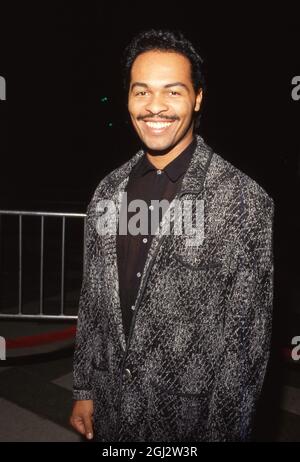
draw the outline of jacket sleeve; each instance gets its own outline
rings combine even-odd
[[[92,380],[92,362],[94,350],[94,329],[96,313],[96,306],[98,279],[97,265],[98,259],[98,242],[93,209],[93,201],[91,201],[87,209],[86,223],[84,245],[85,249],[84,256],[84,269],[79,304],[73,364],[73,399],[78,400],[93,399],[91,378]]]
[[[272,319],[273,287],[273,225],[274,205],[273,201],[267,194],[263,198],[253,201],[247,206],[242,218],[243,225],[238,229],[236,246],[238,263],[233,274],[225,303],[223,336],[220,342],[220,352],[210,404],[207,429],[207,441],[248,441],[251,436],[252,425],[255,408],[263,383],[269,355]]]

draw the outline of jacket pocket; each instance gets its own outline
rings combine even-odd
[[[211,269],[218,269],[222,267],[222,263],[217,261],[213,261],[203,262],[203,260],[198,263],[191,263],[191,259],[186,259],[179,254],[175,253],[174,252],[174,256],[175,260],[183,266],[193,271],[203,271]]]
[[[167,441],[185,442],[198,441],[204,440],[205,430],[208,414],[208,397],[206,393],[200,391],[196,393],[184,392],[180,389],[171,389],[166,386],[155,383],[149,395],[148,408],[148,418],[156,424],[152,426],[156,431],[153,438],[158,438],[157,440],[162,441],[162,437]]]

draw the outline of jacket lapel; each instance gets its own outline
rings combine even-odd
[[[110,313],[117,331],[117,335],[123,349],[125,352],[126,344],[126,340],[123,325],[119,289],[119,280],[117,258],[117,239],[116,232],[103,235],[103,242],[106,278],[105,284],[107,284],[106,291],[110,300]],[[110,200],[114,202],[116,208],[117,216],[118,218],[120,210],[122,193],[124,193],[129,177],[131,171],[143,154],[143,150],[140,150],[127,162],[120,168],[112,172],[108,178],[108,182],[103,199]],[[115,221],[115,217],[112,217],[112,221]]]

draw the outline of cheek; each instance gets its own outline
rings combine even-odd
[[[134,108],[134,106],[131,101],[128,101],[128,103],[127,107],[130,114],[133,114]]]
[[[140,102],[129,102],[128,106],[128,110],[131,116],[132,117],[134,118],[145,113],[144,109],[143,111],[143,107],[144,105]]]
[[[138,101],[133,98],[128,98],[128,109],[130,112],[134,112],[135,111],[137,106],[138,106]]]
[[[184,119],[188,119],[191,117],[192,117],[194,105],[193,106],[193,102],[189,101],[178,101],[176,104],[176,102],[172,105],[173,107],[174,112],[180,117]]]

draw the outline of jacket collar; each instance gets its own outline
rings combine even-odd
[[[200,135],[196,135],[197,142],[197,146],[193,155],[190,163],[185,175],[184,175],[181,188],[180,196],[189,193],[194,194],[198,194],[203,188],[206,175],[211,159],[213,152],[211,148],[205,143],[203,139]]]
[[[205,178],[210,162],[212,155],[212,150],[204,141],[200,135],[196,135],[196,141],[197,143],[196,148],[193,153],[187,169],[183,177],[181,188],[179,195],[180,196],[187,193],[198,194],[203,188]],[[115,195],[116,190],[124,188],[127,182],[132,169],[138,162],[144,154],[143,149],[140,149],[132,158],[121,167],[113,171],[109,176],[109,184],[107,190],[108,195]]]
[[[188,146],[174,159],[163,169],[167,176],[172,182],[176,182],[186,171],[191,158],[194,151],[197,145],[197,141],[195,136]],[[137,164],[133,169],[131,175],[135,178],[141,177],[145,175],[150,171],[156,171],[157,169],[148,159],[148,158],[145,152],[144,154]]]

